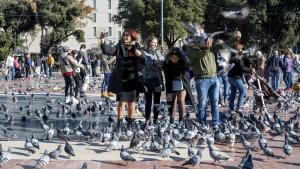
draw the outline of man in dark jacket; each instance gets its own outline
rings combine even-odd
[[[40,56],[36,56],[35,60],[34,64],[35,62],[35,76],[38,80],[40,77],[41,73],[42,59]]]
[[[280,70],[281,68],[280,67],[282,64],[282,62],[279,56],[279,54],[278,50],[275,50],[273,54],[267,61],[267,67],[269,68],[271,75],[271,79],[272,89],[276,91],[277,89],[278,91],[279,86]]]

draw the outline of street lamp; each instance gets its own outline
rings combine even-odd
[[[163,50],[164,33],[164,29],[163,24],[164,24],[163,19],[163,13],[164,9],[163,11],[164,0],[161,0],[161,46]]]

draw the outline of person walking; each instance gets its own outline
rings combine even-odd
[[[80,69],[80,67],[76,66],[77,64],[81,64],[82,62],[82,60],[81,59],[77,60],[77,53],[79,53],[75,50],[72,50],[71,53],[70,53],[74,60],[74,62],[76,62],[75,67],[73,64],[72,66],[74,75],[73,73],[73,76],[75,84],[74,91],[75,99],[79,100],[79,93],[81,89],[82,85],[82,77]]]
[[[147,38],[146,47],[144,50],[145,55],[147,60],[145,68],[145,77],[144,75],[145,87],[148,89],[145,93],[145,115],[146,123],[150,122],[151,118],[152,100],[154,105],[153,108],[153,123],[157,125],[158,114],[159,116],[158,108],[160,104],[160,102],[161,92],[164,91],[164,84],[162,72],[164,58],[161,53],[157,50],[158,44],[158,38],[154,36],[151,36]]]
[[[36,56],[35,61],[35,78],[40,79],[41,75],[41,70],[42,62],[42,58],[40,56]]]
[[[130,130],[132,127],[132,123],[134,119],[135,109],[135,105],[139,88],[140,88],[138,67],[141,65],[145,65],[146,60],[144,55],[142,52],[138,43],[136,43],[136,37],[137,33],[132,30],[125,30],[122,35],[120,42],[114,46],[110,46],[106,44],[104,39],[104,35],[105,34],[101,33],[100,40],[101,48],[104,54],[114,56],[116,56],[116,63],[109,82],[108,89],[109,92],[117,93],[118,109],[117,111],[118,115],[118,121],[116,127],[116,131],[122,123],[124,115],[125,109],[125,105],[128,104],[128,113],[127,126]]]
[[[32,75],[32,71],[34,67],[30,54],[31,53],[26,53],[25,56],[25,61],[24,66],[25,64],[25,69],[26,79],[31,79]]]

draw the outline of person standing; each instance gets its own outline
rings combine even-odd
[[[75,83],[74,91],[75,95],[75,99],[79,100],[79,93],[81,89],[82,85],[82,76],[80,71],[80,67],[72,65],[73,71],[73,76]],[[74,60],[75,63],[76,61],[76,64],[81,64],[82,60],[81,59],[77,60],[77,52],[76,50],[72,50],[71,53],[70,53]]]
[[[169,53],[166,60],[163,65],[163,68],[166,80],[165,82],[166,90],[166,97],[170,118],[170,124],[174,123],[175,116],[176,110],[176,106],[178,103],[179,121],[180,122],[182,122],[183,118],[184,113],[185,115],[185,102],[187,91],[190,90],[189,81],[189,77],[187,72],[189,64],[190,64],[188,59],[184,52],[178,48],[173,48]]]
[[[103,55],[102,55],[100,59],[101,63],[103,67],[104,78],[101,85],[101,96],[104,97],[110,97],[114,96],[114,94],[110,92],[108,92],[108,86],[111,74],[111,69],[112,69],[114,64],[116,60],[116,58],[115,56]]]
[[[53,55],[51,53],[50,55],[49,53],[47,62],[48,74],[48,78],[51,78],[52,76],[53,69],[55,60],[54,59]]]
[[[64,78],[65,84],[65,103],[68,104],[75,104],[79,102],[76,98],[72,97],[74,96],[73,87],[74,89],[73,82],[74,84],[73,73],[73,68],[83,68],[84,66],[78,63],[72,56],[68,47],[63,47],[59,50],[61,50],[61,52],[59,60],[60,69],[62,74]]]
[[[15,55],[14,58],[14,66],[15,74],[15,78],[21,78],[22,76],[21,67],[18,56]]]
[[[147,90],[145,93],[145,113],[146,123],[150,122],[151,117],[152,101],[152,99],[154,104],[153,109],[153,120],[154,124],[157,124],[158,114],[159,116],[158,108],[160,104],[160,102],[161,92],[164,91],[164,84],[162,72],[162,68],[164,60],[164,58],[161,54],[157,49],[158,45],[158,38],[154,36],[151,36],[147,38],[146,49],[144,51],[146,59],[145,74],[144,79]]]
[[[8,70],[8,76],[7,80],[13,80],[15,75],[14,62],[14,58],[10,55],[8,55],[6,62],[6,67]]]
[[[25,56],[25,61],[24,66],[25,64],[25,70],[26,78],[29,79],[30,79],[32,75],[33,63],[31,58],[30,53],[26,53]]]
[[[81,72],[83,76],[83,83],[80,94],[80,97],[86,97],[85,93],[88,87],[90,79],[91,68],[91,64],[87,54],[86,51],[86,46],[87,45],[83,44],[80,46],[80,50],[78,51],[77,60],[82,59],[82,63],[84,66],[84,67],[81,71],[83,72]]]
[[[279,56],[279,54],[278,50],[275,50],[273,54],[267,61],[267,67],[270,71],[271,79],[271,85],[273,90],[277,91],[279,88],[279,84],[280,80],[279,82],[280,74],[280,67],[282,66],[282,62]]]
[[[108,87],[108,91],[117,94],[118,107],[117,111],[118,115],[118,121],[115,130],[117,130],[120,126],[122,124],[125,110],[125,105],[128,104],[128,115],[127,126],[129,130],[132,129],[132,123],[134,118],[135,110],[135,105],[139,88],[140,88],[138,68],[139,65],[145,65],[146,60],[142,52],[138,43],[136,43],[136,37],[137,33],[132,30],[125,30],[122,35],[120,42],[115,46],[111,46],[107,45],[104,39],[104,35],[105,34],[101,33],[100,40],[101,48],[104,54],[114,56],[116,56],[116,62],[115,67],[111,75]]]
[[[230,87],[228,80],[228,71],[226,65],[223,64],[225,63],[227,64],[225,59],[221,56],[220,52],[218,52],[217,55],[217,73],[219,80],[220,84],[219,97],[219,102],[221,106],[225,106],[225,104],[229,94],[229,85]],[[221,84],[223,84],[223,92],[222,94],[221,88]]]
[[[285,53],[285,54],[283,58],[283,79],[286,85],[286,89],[291,89],[293,85],[292,71],[293,67],[292,53],[288,50]]]
[[[41,73],[42,59],[40,56],[36,56],[35,61],[35,77],[38,79],[40,79]]]
[[[244,47],[241,43],[236,45],[236,50],[239,52],[232,56],[229,62],[230,64],[234,64],[234,66],[229,70],[228,74],[228,78],[230,85],[230,90],[231,92],[229,98],[229,108],[232,114],[236,112],[242,112],[241,109],[243,103],[246,96],[246,90],[244,82],[244,73],[248,73],[255,72],[255,69],[250,68],[251,64],[250,62],[242,53]],[[239,93],[238,98],[236,109],[235,108],[234,103],[237,92]]]

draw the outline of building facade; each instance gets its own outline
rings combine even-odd
[[[79,22],[78,28],[83,30],[85,33],[85,40],[84,44],[86,44],[88,48],[97,47],[99,44],[99,37],[101,32],[106,32],[107,34],[106,39],[111,42],[116,42],[120,39],[122,31],[122,26],[113,22],[112,17],[117,14],[117,11],[119,0],[88,0],[85,2],[96,10],[91,15],[91,19],[86,19]],[[29,47],[29,51],[33,53],[40,53],[40,34],[36,36],[36,37]],[[74,49],[78,49],[82,43],[76,41],[75,37],[71,36],[67,42],[62,43],[63,46],[68,46]]]

